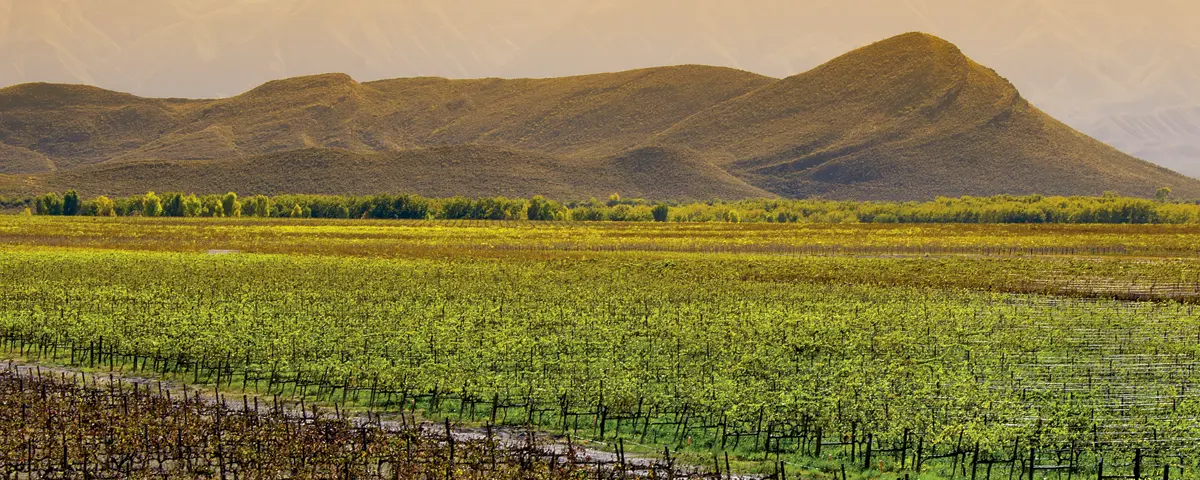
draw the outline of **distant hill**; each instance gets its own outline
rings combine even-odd
[[[148,160],[100,163],[37,178],[35,191],[63,191],[74,188],[84,195],[134,195],[151,190],[213,193],[232,191],[273,195],[293,193],[368,195],[383,192],[414,193],[434,197],[466,196],[470,197],[493,196],[526,197],[539,193],[554,198],[604,198],[615,192],[631,198],[695,200],[770,197],[768,192],[750,186],[718,168],[671,149],[641,148],[614,158],[564,164],[560,159],[544,154],[492,146],[458,145],[387,152],[363,153],[331,148],[307,148],[254,156],[212,160],[178,161]],[[0,176],[0,191],[25,191],[21,176]]]
[[[361,83],[343,74],[327,74],[272,81],[235,97],[208,100],[152,99],[77,85],[25,84],[0,90],[0,193],[21,194],[76,188],[87,194],[128,194],[150,190],[257,193],[345,193],[410,192],[428,195],[545,195],[566,199],[619,194],[657,199],[726,199],[770,196],[897,200],[1008,193],[1152,195],[1157,188],[1169,185],[1179,197],[1200,198],[1200,182],[1129,156],[1073,130],[1032,107],[1004,78],[965,57],[956,46],[935,37],[913,32],[848,53],[807,73],[778,80],[728,68],[697,66],[664,67],[566,78],[450,80],[438,78],[410,78]]]

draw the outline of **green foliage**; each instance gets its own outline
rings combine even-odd
[[[0,209],[17,209],[32,208],[34,207],[35,199],[30,197],[22,197],[18,196],[16,197],[0,195]]]
[[[202,215],[204,211],[204,206],[202,201],[196,196],[192,194],[181,197],[181,204],[182,216],[189,217],[197,217]]]
[[[632,206],[628,204],[618,204],[605,210],[604,220],[619,221],[648,222],[653,221],[653,215],[652,208],[644,205]]]
[[[1175,224],[1200,223],[1200,204],[1122,197],[1110,194],[1101,197],[1011,196],[940,198],[926,202],[876,202],[764,199],[727,202],[715,201],[680,204],[651,203],[638,199],[615,199],[605,202],[593,200],[562,204],[538,195],[528,200],[500,197],[431,199],[415,195],[375,195],[358,197],[313,195],[252,196],[240,203],[236,194],[197,196],[171,192],[158,199],[151,191],[149,195],[115,199],[111,213],[119,216],[139,214],[146,216],[218,216],[291,217],[297,206],[304,217],[329,218],[516,220],[630,221],[643,222],[659,221],[753,223],[972,223]],[[65,210],[65,201],[53,192],[31,199],[34,212],[40,215],[63,215]],[[94,198],[79,213],[90,215],[109,210],[97,208]],[[162,204],[159,211],[152,206],[156,201]]]
[[[621,203],[621,198],[619,194],[615,192],[608,197],[607,205],[611,207],[617,205]]]
[[[116,216],[116,204],[112,200],[105,196],[101,195],[91,201],[91,207],[86,212],[87,214],[97,216],[103,216],[107,217]]]
[[[241,204],[238,202],[236,193],[232,192],[229,192],[222,197],[221,204],[223,216],[230,217],[239,216],[241,213]]]
[[[842,460],[850,450],[834,444],[867,430],[880,445],[897,445],[919,437],[926,453],[977,444],[987,458],[1007,458],[1015,442],[1086,449],[1121,440],[1195,439],[1197,399],[1170,397],[1163,407],[1128,416],[1127,398],[1156,399],[1200,378],[1185,367],[1161,374],[1145,374],[1166,359],[1191,359],[1200,313],[1180,303],[1125,303],[1106,299],[996,292],[1002,286],[1019,287],[1086,275],[1123,288],[1135,277],[1156,285],[1192,270],[1188,262],[1096,259],[826,256],[620,251],[650,238],[668,237],[685,246],[715,238],[727,247],[773,231],[780,240],[811,230],[829,230],[829,239],[864,248],[879,237],[904,237],[903,227],[792,227],[715,224],[694,226],[644,224],[575,226],[567,235],[599,230],[624,236],[594,235],[590,239],[611,250],[579,256],[518,252],[512,257],[458,255],[459,250],[435,250],[426,258],[368,258],[331,255],[203,255],[150,252],[12,249],[0,252],[0,289],[21,294],[0,296],[0,332],[15,343],[46,339],[59,349],[22,344],[23,350],[85,365],[106,348],[193,382],[231,381],[253,371],[266,397],[295,392],[295,381],[318,382],[300,391],[310,403],[342,401],[344,393],[383,412],[412,408],[425,414],[487,421],[500,404],[496,423],[533,422],[552,430],[581,416],[576,437],[600,436],[597,411],[609,416],[606,440],[617,436],[656,448],[718,450],[725,433],[757,432],[761,426],[806,425],[824,431],[828,453]],[[340,229],[314,225],[303,241],[344,243],[353,231],[375,227],[363,239],[391,229],[405,252],[445,234],[461,245],[471,234],[532,249],[563,226],[423,227],[411,221],[412,230],[363,223]],[[306,227],[252,221],[226,227],[236,237],[294,238]],[[678,422],[660,432],[613,424],[613,416],[639,420],[637,425],[680,420],[685,412],[705,427],[679,433]],[[993,239],[973,226],[928,227],[985,244]],[[74,229],[107,222],[37,218],[23,221]],[[365,392],[375,388],[407,396],[390,404]],[[209,234],[221,228],[199,222],[171,222]],[[160,222],[127,222],[146,231],[162,231]],[[1082,235],[1084,243],[1130,227]],[[1035,229],[995,227],[982,231],[1016,233]],[[743,448],[762,453],[759,441]],[[1096,425],[1121,425],[1115,433]]]
[[[556,202],[548,200],[541,196],[535,196],[530,199],[527,208],[527,220],[559,220],[563,218],[564,210],[562,206]]]
[[[64,201],[57,193],[51,192],[37,198],[35,201],[36,211],[38,215],[63,215]]]
[[[605,209],[591,206],[581,206],[570,210],[570,216],[571,220],[580,221],[600,221],[608,219],[610,217],[606,213]]]
[[[364,199],[360,203],[367,207],[365,212],[366,218],[385,219],[423,219],[429,215],[430,203],[427,199],[414,195],[376,195]]]
[[[653,207],[652,214],[654,221],[659,222],[666,222],[669,218],[669,207],[665,204],[659,203]]]
[[[271,198],[264,195],[256,195],[248,200],[243,208],[243,214],[248,214],[252,216],[263,218],[270,217],[272,214],[273,203]],[[249,208],[249,212],[245,211]]]
[[[1161,203],[1164,203],[1170,200],[1171,195],[1172,191],[1169,187],[1162,187],[1157,190],[1155,194],[1155,200]]]
[[[70,190],[65,193],[63,199],[62,214],[69,216],[78,215],[82,209],[82,202],[78,194],[75,190]]]
[[[183,201],[183,194],[176,192],[164,194],[162,202],[162,211],[161,216],[172,217],[181,217],[186,216]]]
[[[513,220],[527,218],[527,208],[524,200],[516,200],[503,197],[472,199],[455,197],[442,200],[440,212],[435,213],[435,218],[450,219],[498,220]]]
[[[142,198],[140,211],[142,216],[151,217],[156,217],[162,215],[163,209],[162,199],[152,191],[145,194]]]
[[[223,217],[225,211],[222,202],[222,197],[215,195],[207,195],[200,197],[201,207],[200,216],[217,217]]]

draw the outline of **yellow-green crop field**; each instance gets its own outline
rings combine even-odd
[[[459,423],[526,426],[658,455],[664,448],[704,463],[728,453],[738,469],[801,478],[883,477],[972,478],[1125,475],[1197,479],[1200,462],[1200,310],[1200,226],[681,224],[0,217],[0,332],[8,355],[38,362],[174,379],[257,395],[296,397],[355,410],[413,413],[421,418]]]

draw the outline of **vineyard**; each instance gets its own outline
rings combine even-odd
[[[229,406],[112,386],[77,386],[75,382],[25,373],[0,376],[6,422],[21,418],[27,434],[0,437],[9,452],[4,469],[29,468],[55,478],[75,478],[63,468],[86,460],[72,451],[97,452],[86,462],[118,478],[126,467],[148,477],[229,468],[229,478],[287,476],[446,478],[450,427],[530,429],[657,462],[684,461],[711,475],[741,472],[776,478],[1200,478],[1200,311],[1193,306],[1200,290],[1197,232],[1182,226],[830,226],[522,223],[13,218],[0,220],[0,349],[19,361],[67,370],[175,382],[238,400]],[[486,440],[461,443],[454,478],[568,478],[626,474],[625,465],[593,465],[550,447],[499,445]],[[138,433],[146,424],[176,424],[186,417],[230,435],[183,440]],[[102,416],[109,432],[50,438],[80,422],[45,412]],[[438,435],[371,424],[380,415],[414,419],[405,425],[447,425]],[[332,412],[328,428],[312,414],[271,408],[282,399]],[[126,463],[106,438],[123,438],[147,446]],[[259,439],[288,445],[265,460],[247,452]],[[628,475],[683,476],[668,465],[659,473],[629,471]],[[292,453],[308,448],[301,472]],[[428,463],[408,461],[409,447]],[[312,433],[278,438],[278,430]]]
[[[702,476],[673,470],[669,464],[641,465],[594,461],[570,444],[560,450],[538,444],[535,435],[528,435],[519,442],[508,441],[490,431],[473,437],[455,433],[447,422],[444,432],[436,432],[416,424],[355,423],[335,411],[286,406],[276,396],[269,405],[243,396],[231,405],[224,396],[205,397],[202,393],[165,389],[162,383],[144,384],[99,379],[95,376],[67,375],[9,367],[0,373],[0,461],[0,472],[7,478],[236,478],[398,478],[555,479],[610,478],[643,473],[660,477],[698,478]]]

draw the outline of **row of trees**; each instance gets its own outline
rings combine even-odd
[[[172,193],[161,195],[150,192],[144,195],[119,198],[114,200],[102,195],[84,201],[73,189],[60,196],[53,192],[32,199],[30,213],[42,215],[132,216],[159,216],[182,217],[217,216],[272,216],[272,201],[270,197],[259,195],[240,202],[236,194],[198,196],[191,194]]]
[[[987,197],[938,198],[925,202],[867,202],[811,200],[758,200],[732,203],[714,208],[685,206],[678,209],[674,215],[696,221],[737,221],[853,223],[1062,223],[1173,224],[1200,223],[1200,204],[1171,202],[1160,190],[1160,199],[1152,200],[1107,194],[1097,197],[1071,197],[1032,195],[1022,196],[1002,195]]]
[[[233,192],[222,195],[201,195],[174,193],[141,195],[112,199],[102,196],[84,200],[74,191],[50,193],[24,201],[38,215],[213,217],[367,218],[382,219],[481,219],[485,220],[699,222],[928,223],[1159,223],[1170,224],[1200,223],[1200,204],[1172,202],[1164,188],[1155,200],[1107,195],[1098,197],[1014,196],[939,198],[926,202],[880,202],[762,199],[727,202],[716,201],[672,204],[654,203],[639,199],[623,199],[615,193],[605,201],[594,200],[562,203],[538,196],[526,200],[501,197],[467,198],[426,198],[414,194],[357,196],[293,195],[239,197]],[[9,200],[6,205],[21,205]]]
[[[265,217],[315,218],[426,219],[452,219],[564,221],[569,220],[667,221],[668,208],[665,204],[649,205],[642,200],[623,202],[615,195],[606,203],[595,201],[570,206],[539,196],[526,200],[501,197],[432,199],[414,195],[329,196],[325,195],[283,195],[272,197],[261,195],[243,198],[232,192],[222,195],[201,195],[174,193],[157,194],[152,192],[141,195],[112,199],[102,195],[84,201],[73,189],[62,195],[52,192],[21,203],[9,202],[14,206],[27,205],[28,214],[47,215],[61,215],[175,217]]]

